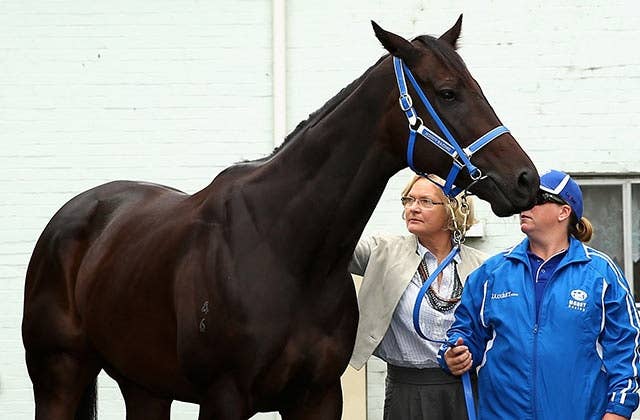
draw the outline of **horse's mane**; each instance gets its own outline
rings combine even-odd
[[[354,91],[366,77],[382,60],[388,56],[388,54],[383,56],[360,76],[344,88],[315,112],[311,113],[307,119],[300,122],[292,132],[286,136],[284,142],[273,150],[272,155],[294,138],[305,128],[320,120],[327,114],[331,112],[340,103]],[[434,37],[429,35],[421,35],[414,38],[414,40],[418,41],[433,53],[440,58],[442,62],[451,63],[453,67],[460,67],[465,68],[465,64],[453,48],[443,48],[441,41]]]
[[[311,127],[331,112],[346,98],[356,89],[367,76],[382,60],[388,56],[388,54],[383,56],[374,64],[370,67],[360,76],[338,92],[335,96],[330,99],[320,108],[314,112],[312,112],[306,120],[301,121],[291,133],[286,136],[282,144],[281,144],[274,149],[270,155],[256,160],[246,161],[244,162],[258,162],[269,159],[285,146],[307,127]]]
[[[330,99],[319,109],[311,113],[307,119],[300,122],[292,132],[287,135],[282,143],[274,149],[270,155],[254,160],[246,160],[242,162],[246,163],[259,162],[267,160],[280,151],[285,146],[307,128],[313,126],[333,110],[346,98],[355,90],[359,87],[361,83],[375,67],[379,65],[382,60],[389,56],[386,54],[379,59],[360,76],[338,92],[335,96]],[[465,68],[464,63],[458,54],[451,48],[444,48],[437,38],[429,35],[422,35],[414,38],[414,40],[420,42],[429,50],[440,58],[442,62],[449,63],[451,68],[460,67]]]

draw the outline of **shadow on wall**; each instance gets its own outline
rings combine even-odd
[[[640,259],[633,262],[633,266],[634,292],[634,298],[635,302],[638,302],[640,298]]]

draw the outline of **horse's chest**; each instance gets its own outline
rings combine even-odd
[[[334,382],[342,373],[346,367],[352,350],[352,341],[347,334],[332,335],[308,332],[294,335],[288,339],[281,351],[272,360],[265,360],[265,370],[262,377],[273,386],[279,384],[279,388],[286,389],[291,383],[304,383],[327,384]]]

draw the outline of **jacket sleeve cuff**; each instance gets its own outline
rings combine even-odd
[[[634,410],[630,407],[620,404],[616,402],[609,401],[606,411],[606,412],[616,414],[625,417],[625,418],[630,419]]]
[[[448,346],[442,345],[441,346],[437,355],[437,360],[441,368],[446,372],[450,374],[452,374],[451,373],[444,359],[444,354],[448,348]]]

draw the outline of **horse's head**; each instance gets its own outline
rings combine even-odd
[[[462,14],[453,27],[437,39],[423,34],[410,42],[399,36],[384,30],[372,21],[376,36],[394,58],[397,85],[407,84],[405,91],[413,100],[402,99],[398,105],[398,92],[403,93],[402,87],[393,89],[388,102],[390,108],[386,121],[388,129],[394,139],[393,150],[405,156],[409,164],[416,172],[435,173],[463,188],[471,185],[469,190],[490,203],[495,214],[503,217],[532,206],[539,184],[539,178],[534,165],[510,133],[504,128],[476,82],[455,50],[460,33]],[[463,167],[458,173],[449,171],[455,157]],[[410,138],[409,124],[417,134],[414,141]],[[381,63],[391,69],[390,58]],[[416,89],[422,90],[425,101],[420,100],[421,92]],[[470,174],[468,167],[472,169],[478,168]],[[452,146],[457,141],[458,145]]]

